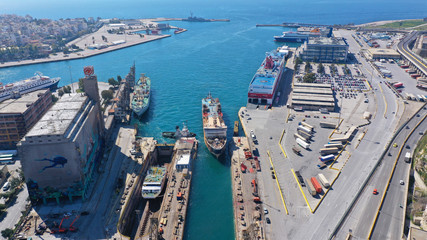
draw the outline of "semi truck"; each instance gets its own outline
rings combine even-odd
[[[305,122],[300,122],[300,126],[301,125],[311,130],[311,132],[314,128],[314,127]]]
[[[408,152],[405,154],[405,158],[404,161],[408,163],[412,162],[411,161],[411,154],[412,153]]]
[[[339,151],[340,150],[336,147],[331,147],[333,148],[323,148],[319,150],[321,151],[319,151],[322,156],[325,155],[333,154],[334,153],[338,153]]]
[[[307,140],[311,139],[312,135],[311,137],[311,134],[309,134],[303,131],[299,130],[297,132],[306,139],[309,139]]]
[[[321,193],[322,192],[322,188],[320,184],[315,177],[313,177],[309,180],[311,180],[311,182],[317,193]]]
[[[299,171],[295,171],[295,175],[297,176],[298,180],[299,181],[301,186],[304,187],[306,186],[304,182],[304,180]]]
[[[330,183],[329,182],[326,178],[322,173],[319,173],[318,176],[319,181],[320,181],[325,188],[329,188],[330,187]]]
[[[295,133],[294,136],[296,139],[299,138],[302,140],[306,141],[307,142],[310,140],[306,138],[298,133]]]
[[[329,162],[331,160],[335,159],[335,156],[333,154],[329,154],[331,155],[328,155],[320,157],[319,158],[321,162]]]
[[[306,182],[305,180],[307,187],[307,188],[309,192],[312,196],[315,196],[317,194],[316,190],[313,185],[312,182],[307,179],[306,178]]]
[[[253,196],[258,197],[258,190],[257,183],[255,179],[254,178],[251,182],[253,189]]]
[[[400,88],[403,87],[403,83],[401,82],[399,82],[392,85],[396,88]]]
[[[301,150],[298,148],[294,146],[293,145],[292,149],[295,154],[300,155],[301,154]]]
[[[308,128],[305,127],[301,125],[299,125],[297,129],[307,133],[310,134],[311,134],[312,131]]]
[[[339,149],[343,148],[343,145],[340,143],[333,143],[329,144],[330,143],[326,144],[325,143],[324,148],[331,148],[335,147]]]
[[[334,129],[336,128],[336,124],[335,123],[321,122],[320,123],[320,127],[325,128],[329,128]]]
[[[309,149],[310,146],[311,145],[301,139],[299,138],[297,138],[296,141],[296,143],[305,149]]]

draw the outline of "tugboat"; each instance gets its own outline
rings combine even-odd
[[[209,92],[207,97],[202,99],[202,110],[203,124],[204,140],[206,145],[210,152],[218,158],[218,157],[224,153],[227,140],[226,135],[227,131],[227,127],[224,122],[223,118],[223,114],[221,110],[221,105],[218,98],[214,99]]]
[[[197,135],[194,133],[189,132],[189,131],[184,122],[183,124],[183,129],[181,130],[180,131],[179,126],[176,126],[176,131],[174,132],[164,132],[163,131],[162,136],[166,138],[178,139],[184,137],[194,137]]]

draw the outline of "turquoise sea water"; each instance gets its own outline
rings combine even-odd
[[[361,23],[381,20],[419,18],[426,17],[427,5],[426,0],[397,1],[393,0],[370,1],[366,0],[352,1],[327,0],[323,1],[287,1],[271,0],[268,4],[259,0],[233,0],[199,1],[194,0],[172,1],[137,0],[109,1],[93,0],[89,2],[81,0],[70,2],[54,0],[16,0],[18,1],[0,1],[0,13],[28,14],[37,18],[98,17],[106,18],[187,17],[191,11],[197,16],[208,18],[229,18],[232,22],[224,23],[204,23],[170,22],[170,24],[188,29],[187,32],[168,38],[85,59],[0,69],[0,82],[7,83],[22,79],[33,75],[35,71],[40,71],[49,76],[62,78],[60,85],[65,85],[83,76],[83,66],[93,65],[100,81],[105,81],[110,77],[125,76],[135,60],[137,74],[146,73],[152,80],[152,99],[150,108],[141,121],[132,121],[138,124],[143,136],[153,136],[162,143],[161,131],[173,131],[175,126],[187,121],[188,128],[197,134],[200,142],[199,157],[195,165],[190,205],[186,231],[186,239],[232,239],[234,235],[230,172],[228,161],[219,161],[210,155],[203,143],[201,112],[201,100],[209,91],[221,100],[225,120],[231,136],[233,123],[237,118],[237,110],[245,104],[248,84],[264,57],[265,52],[280,46],[273,41],[273,36],[287,29],[277,27],[265,28],[255,28],[256,23],[304,22],[329,24],[338,23]]]

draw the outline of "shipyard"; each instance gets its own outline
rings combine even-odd
[[[186,17],[69,19],[51,20],[20,17],[23,28],[1,27],[3,41],[31,41],[23,37],[33,32],[24,27],[37,25],[49,32],[64,30],[56,24],[64,24],[72,30],[62,40],[40,33],[28,51],[45,51],[49,57],[33,58],[30,54],[20,61],[1,62],[0,105],[0,221],[2,238],[11,239],[312,239],[425,239],[427,224],[425,162],[427,118],[427,33],[424,29],[427,19],[387,21],[364,24],[317,24],[331,21],[296,22],[282,17],[257,23],[261,18],[246,20],[251,15],[228,19],[226,10],[216,18],[205,18],[191,13]],[[46,46],[56,41],[63,43],[62,51]],[[12,49],[5,44],[0,49],[1,54]],[[16,74],[17,65],[27,70]],[[208,17],[208,12],[199,11]]]

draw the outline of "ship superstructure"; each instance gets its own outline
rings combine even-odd
[[[165,182],[166,174],[166,167],[164,167],[152,166],[148,171],[147,175],[144,180],[142,188],[142,194],[143,198],[148,199],[153,199],[157,198],[160,194],[163,188]]]
[[[4,85],[0,82],[0,102],[4,100],[9,99],[13,97],[20,97],[20,95],[31,92],[41,89],[48,88],[52,89],[56,89],[60,79],[59,77],[55,78],[51,78],[47,76],[43,76],[41,72],[36,72],[33,77],[23,80],[17,82],[11,83]]]
[[[139,117],[143,115],[147,110],[149,108],[151,92],[151,79],[143,74],[141,74],[141,76],[137,81],[134,87],[134,90],[132,94],[131,92],[131,108],[135,114]]]
[[[277,88],[282,77],[284,71],[285,63],[285,56],[287,55],[287,51],[281,48],[268,52],[266,54],[265,60],[264,60],[251,81],[249,86],[248,93],[248,102],[255,104],[264,104],[271,105],[273,102],[273,98],[276,94]]]
[[[224,122],[223,118],[223,114],[221,109],[221,105],[218,98],[212,98],[210,92],[207,97],[202,99],[202,110],[203,122],[204,140],[207,147],[210,151],[213,154],[217,157],[224,153],[227,140],[226,135],[227,131],[227,127]]]

